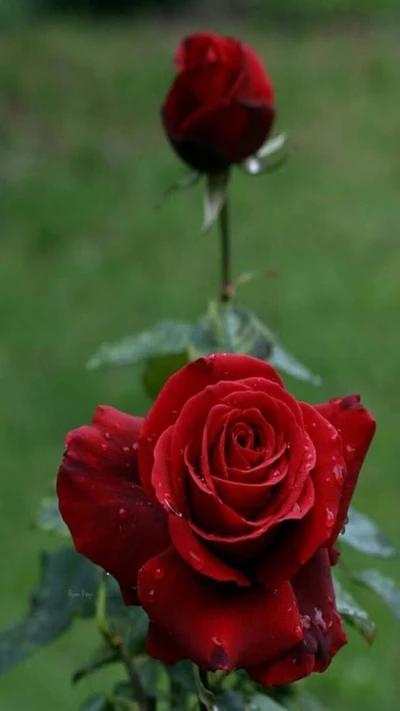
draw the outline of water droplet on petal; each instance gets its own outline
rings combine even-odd
[[[190,561],[192,565],[195,569],[200,570],[204,567],[204,560],[201,559],[194,551],[190,551],[189,553]]]
[[[335,481],[338,486],[342,486],[344,482],[343,468],[339,465],[336,465],[333,470],[333,476],[334,474]]]
[[[154,578],[157,579],[161,579],[164,577],[165,573],[164,569],[160,567],[154,571]]]
[[[119,517],[121,520],[125,520],[128,518],[128,514],[126,510],[124,508],[120,508],[119,511]]]
[[[326,524],[329,528],[333,527],[335,523],[335,516],[333,512],[329,509],[326,509],[326,519],[325,517]]]
[[[135,442],[132,446],[132,450],[135,451],[137,451],[139,447],[139,446],[138,442]]]
[[[295,627],[294,633],[296,638],[300,640],[303,638],[303,628],[299,625]]]
[[[223,643],[221,639],[215,636],[213,637],[212,638],[212,642],[218,646],[222,646]]]
[[[147,441],[150,445],[153,441],[153,437],[149,436],[148,438],[147,436]]]
[[[304,629],[310,629],[311,627],[311,619],[308,615],[305,615],[301,616],[301,622]]]
[[[327,626],[322,614],[322,610],[320,608],[316,607],[314,609],[315,617],[314,615],[314,620],[316,625],[321,631],[325,633],[327,630]]]
[[[110,433],[107,430],[104,434],[104,437],[109,440],[111,437]]]
[[[108,448],[107,445],[104,443],[103,444],[102,442],[101,447],[105,452]]]
[[[347,444],[346,447],[346,451],[350,453],[351,453],[355,452],[355,448],[349,444]]]
[[[292,509],[292,512],[295,513],[300,513],[301,509],[299,504],[297,503],[295,503]]]
[[[130,451],[130,450],[129,446],[124,446],[122,449],[123,452],[125,453],[129,453]]]
[[[338,434],[337,430],[333,432],[331,436],[331,440],[333,441],[337,440],[338,436]]]
[[[154,589],[151,589],[147,591],[146,592],[143,597],[144,597],[144,600],[148,602],[152,602],[154,599],[154,593],[155,593]]]

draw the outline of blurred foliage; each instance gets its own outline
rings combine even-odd
[[[28,20],[50,14],[79,15],[99,18],[130,15],[140,12],[161,13],[172,13],[179,16],[179,11],[194,11],[200,20],[202,16],[207,17],[240,16],[267,22],[276,22],[288,28],[301,24],[313,22],[353,19],[358,20],[368,19],[374,21],[381,18],[391,19],[394,15],[400,17],[400,4],[398,0],[305,0],[301,2],[297,0],[0,0],[0,30]]]

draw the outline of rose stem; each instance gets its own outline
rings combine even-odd
[[[233,286],[231,278],[231,252],[230,229],[228,198],[226,199],[219,215],[219,221],[221,237],[222,257],[222,273],[221,292],[220,299],[222,303],[227,303],[233,298]]]
[[[135,666],[123,637],[114,630],[112,625],[107,618],[106,611],[107,581],[107,574],[103,571],[99,586],[97,591],[95,615],[98,629],[111,648],[117,652],[120,659],[124,665],[128,675],[130,683],[135,694],[140,711],[148,711],[148,701]]]

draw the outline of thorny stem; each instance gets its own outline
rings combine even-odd
[[[148,700],[147,698],[128,648],[123,638],[113,627],[107,618],[106,611],[106,573],[104,573],[100,582],[97,593],[96,606],[96,620],[98,629],[111,648],[116,651],[127,672],[128,677],[136,698],[140,711],[148,711]]]
[[[219,221],[221,237],[222,257],[221,290],[220,299],[222,303],[227,303],[233,298],[234,288],[231,276],[231,252],[230,229],[228,199],[227,197],[219,215]]]

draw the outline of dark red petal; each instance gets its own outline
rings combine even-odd
[[[235,87],[235,96],[245,101],[250,101],[265,100],[273,109],[274,103],[274,88],[272,83],[261,60],[253,49],[247,45],[243,45],[244,59],[242,70],[240,78]]]
[[[143,418],[134,417],[108,406],[99,406],[95,412],[90,426],[83,426],[69,433],[66,439],[66,447],[70,449],[69,456],[78,460],[84,460],[88,468],[96,472],[99,467],[103,473],[107,472],[113,477],[119,477],[139,483],[138,466],[138,444]],[[70,446],[73,440],[73,447]]]
[[[139,598],[151,621],[164,629],[178,647],[182,648],[186,656],[204,669],[232,671],[236,667],[250,666],[279,657],[296,644],[303,633],[300,624],[300,618],[292,588],[287,581],[274,591],[266,592],[262,587],[245,589],[213,582],[197,574],[185,564],[173,548],[150,561],[140,571],[138,585]]]
[[[376,429],[376,423],[374,418],[363,406],[359,395],[352,395],[347,397],[334,399],[327,403],[316,405],[315,409],[329,421],[337,430],[341,438],[343,446],[343,455],[346,465],[345,479],[338,516],[330,540],[331,545],[335,542],[345,522],[352,497],[356,486],[359,473]]]
[[[306,430],[313,442],[317,457],[315,466],[310,475],[314,488],[315,502],[309,513],[301,521],[284,523],[277,539],[267,552],[260,566],[259,579],[266,585],[274,584],[276,580],[291,579],[296,573],[320,548],[328,543],[334,525],[337,519],[344,481],[341,475],[344,465],[341,449],[341,443],[336,431],[312,406],[302,403],[302,407]]]
[[[249,676],[256,681],[266,686],[289,684],[308,675],[313,671],[322,672],[328,667],[333,657],[347,641],[342,625],[342,621],[336,609],[335,596],[330,569],[329,552],[325,549],[321,549],[301,570],[293,580],[293,587],[298,601],[304,632],[304,638],[298,645],[282,658],[269,665],[262,665],[257,669],[248,669]]]
[[[174,664],[186,658],[184,651],[180,647],[176,645],[174,641],[163,628],[151,623],[150,622],[146,644],[146,652],[153,658],[161,661],[168,665]]]
[[[112,574],[120,583],[125,599],[134,602],[135,597],[132,588],[136,587],[137,570],[151,557],[163,551],[170,544],[166,516],[151,505],[143,491],[135,482],[137,471],[136,453],[132,449],[137,443],[141,421],[110,408],[103,407],[98,409],[93,419],[93,425],[80,428],[69,433],[67,437],[67,448],[58,475],[57,490],[61,515],[69,527],[77,550]]]
[[[223,62],[231,67],[235,67],[239,70],[243,62],[243,51],[241,43],[239,41],[229,37],[225,37],[214,33],[202,32],[194,33],[184,38],[180,44],[175,54],[175,64],[179,72],[181,72],[199,64],[219,62]]]
[[[195,570],[199,572],[203,575],[219,582],[234,582],[243,587],[247,587],[251,584],[249,579],[242,573],[226,563],[216,556],[195,534],[191,529],[188,523],[181,517],[171,515],[169,519],[169,529],[172,541],[177,551],[188,564]]]
[[[228,354],[215,354],[192,362],[173,375],[167,382],[158,396],[152,408],[143,422],[139,447],[140,476],[144,489],[149,497],[155,502],[154,489],[151,482],[153,463],[153,454],[155,445],[162,432],[170,426],[175,423],[185,403],[192,397],[206,388],[221,381],[236,381],[251,377],[261,378],[275,382],[282,385],[281,379],[272,366],[258,359],[248,356]]]
[[[238,163],[255,154],[265,142],[271,129],[274,119],[274,111],[267,103],[261,102],[248,103],[240,102],[233,97],[225,100],[206,105],[191,114],[187,120],[180,126],[176,136],[169,136],[178,146],[181,139],[211,146],[230,163]]]

